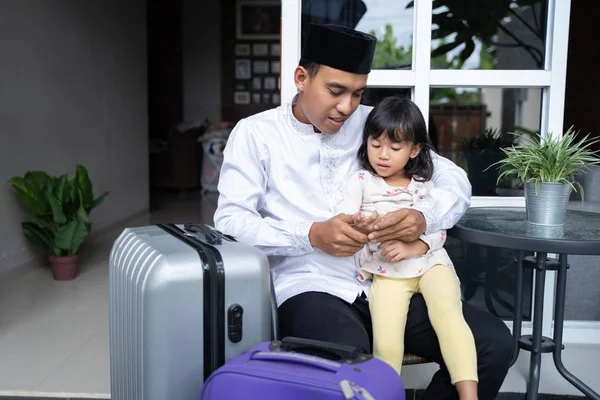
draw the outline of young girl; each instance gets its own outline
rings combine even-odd
[[[357,280],[372,280],[369,303],[373,326],[373,353],[400,372],[404,353],[404,332],[410,299],[416,291],[422,294],[427,305],[431,323],[438,337],[445,364],[461,399],[476,399],[478,378],[475,346],[473,336],[463,316],[459,281],[449,257],[443,247],[446,237],[445,230],[425,235],[413,243],[395,241],[379,244],[367,244],[358,254]],[[372,110],[365,123],[363,143],[358,152],[359,161],[363,169],[352,175],[339,211],[355,216],[355,227],[368,234],[368,222],[389,212],[428,201],[429,193],[432,189],[433,164],[431,156],[432,146],[429,140],[424,119],[418,107],[408,98],[387,97]]]

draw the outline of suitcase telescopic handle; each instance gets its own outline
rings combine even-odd
[[[357,358],[358,354],[355,347],[351,346],[316,340],[296,337],[286,337],[281,340],[280,349],[286,351],[310,352],[315,350],[333,354],[343,360],[353,360]]]

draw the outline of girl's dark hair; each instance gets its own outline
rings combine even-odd
[[[363,135],[363,141],[358,151],[358,158],[362,168],[376,174],[368,159],[368,138],[378,138],[385,132],[390,140],[395,143],[408,143],[421,146],[421,150],[415,158],[408,161],[404,170],[407,177],[422,181],[432,180],[433,172],[433,162],[431,156],[433,147],[427,132],[425,121],[422,114],[416,104],[406,97],[390,96],[381,101],[370,113],[365,123]]]

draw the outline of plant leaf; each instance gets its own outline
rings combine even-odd
[[[49,176],[46,172],[42,171],[28,171],[24,176],[24,180],[28,183],[31,188],[37,192],[43,193],[47,185],[51,182],[53,178]]]
[[[56,248],[67,250],[69,255],[75,255],[78,249],[88,235],[88,231],[84,223],[78,220],[72,220],[66,225],[65,225],[58,230],[55,239]]]
[[[459,57],[462,62],[466,61],[471,55],[475,49],[475,44],[473,40],[469,38],[465,42],[465,46],[461,52],[459,53]]]
[[[93,209],[100,205],[103,201],[105,197],[110,193],[107,191],[100,196],[94,200],[91,206],[87,211],[88,211],[88,213]]]
[[[74,176],[67,180],[67,184],[65,189],[66,193],[66,197],[71,204],[76,205],[76,208],[80,207],[79,206],[79,198],[77,194],[78,186],[77,182]]]
[[[35,214],[25,211],[23,214],[27,222],[31,222],[41,227],[42,228],[49,228],[51,223],[52,219],[48,217],[41,217]]]
[[[88,176],[87,170],[83,165],[78,164],[76,168],[76,179],[78,186],[81,191],[83,205],[87,209],[92,205],[93,201],[93,191],[91,182]]]
[[[20,177],[13,177],[8,181],[16,192],[22,202],[36,214],[42,216],[47,215],[49,210],[44,197],[43,191],[38,191],[26,180]]]
[[[53,186],[48,186],[46,190],[46,194],[47,200],[50,205],[54,222],[58,224],[63,224],[67,222],[67,219],[64,213],[62,203],[58,200],[54,194]]]
[[[46,249],[54,249],[54,241],[52,237],[52,233],[48,230],[34,222],[27,221],[22,223],[23,232],[25,237],[32,242]]]
[[[64,204],[65,202],[65,198],[64,200],[66,182],[67,180],[65,175],[64,177],[64,175],[54,180],[56,181],[54,181],[53,193],[55,197],[59,202],[60,204]]]
[[[453,42],[444,44],[439,47],[431,52],[431,57],[433,58],[443,54],[445,54],[450,51],[462,44],[463,43],[459,41],[455,41]]]
[[[78,215],[84,222],[89,223],[89,216],[82,204],[78,210]]]
[[[71,220],[77,217],[78,210],[81,204],[79,197],[77,194],[77,184],[73,178],[65,180],[65,183],[63,199],[63,211],[64,209],[68,220]]]
[[[525,182],[528,181],[536,183],[536,187],[541,182],[567,183],[573,187],[574,175],[583,171],[592,165],[600,165],[600,160],[597,156],[597,153],[590,150],[590,146],[598,142],[599,138],[588,140],[589,135],[578,141],[575,140],[575,133],[571,127],[561,138],[555,138],[551,132],[544,138],[537,133],[527,138],[520,144],[503,150],[508,157],[496,163],[501,169],[500,177],[511,175],[516,175]]]

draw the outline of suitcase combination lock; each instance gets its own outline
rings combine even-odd
[[[228,337],[231,342],[236,343],[240,342],[242,339],[243,323],[243,308],[238,304],[232,304],[228,309]]]

